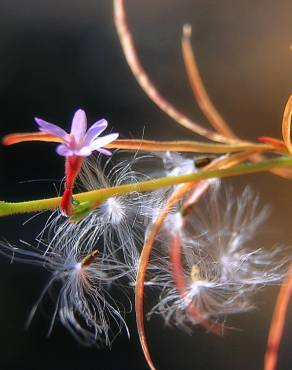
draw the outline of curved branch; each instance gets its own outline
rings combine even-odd
[[[184,61],[187,72],[192,90],[194,94],[196,100],[201,110],[207,118],[216,131],[225,137],[238,140],[238,139],[230,128],[229,126],[217,110],[211,100],[205,88],[199,72],[194,52],[193,52],[190,40],[191,34],[191,26],[186,24],[183,28],[182,47]]]
[[[171,105],[160,93],[149,78],[142,65],[141,64],[136,52],[132,36],[128,27],[126,15],[124,7],[124,0],[114,0],[114,14],[115,24],[124,53],[128,64],[135,78],[143,90],[154,103],[163,111],[178,123],[193,132],[214,141],[223,142],[230,142],[231,140],[198,124],[187,117]]]
[[[291,273],[292,269],[292,265],[291,265],[286,279],[282,285],[279,292],[271,323],[270,328],[265,356],[264,370],[275,370],[277,363],[279,348],[283,333],[286,317],[288,306],[292,293],[292,275]]]

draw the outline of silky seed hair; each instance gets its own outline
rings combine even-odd
[[[89,234],[93,246],[101,234],[107,242],[118,236],[118,242],[128,245],[125,249],[132,253],[136,254],[137,245],[141,245],[144,239],[144,231],[152,224],[174,187],[170,187],[147,193],[134,192],[123,196],[110,198],[77,223],[73,223],[62,215],[59,210],[53,212],[47,221],[45,226],[36,239],[40,241],[50,238],[54,246],[54,239],[66,238],[67,232],[76,238],[76,243],[88,238]],[[190,159],[178,153],[170,152],[139,155],[120,150],[115,152],[104,164],[101,156],[87,158],[83,165],[77,181],[77,188],[81,191],[88,191],[111,186],[116,186],[131,182],[133,183],[158,177],[169,176],[196,171],[195,158]],[[134,246],[136,239],[136,249]]]
[[[50,234],[52,240],[66,238],[66,232],[73,236],[77,243],[86,241],[89,251],[98,239],[103,238],[103,245],[109,249],[109,253],[116,253],[111,246],[118,244],[123,251],[125,259],[129,260],[133,259],[136,260],[139,254],[138,250],[143,244],[145,230],[162,207],[169,192],[168,188],[147,193],[134,192],[121,196],[111,197],[91,211],[89,215],[77,223],[72,223],[63,217],[60,213],[56,212],[48,223],[39,237],[40,240]],[[152,162],[158,162],[156,157],[149,155],[137,155],[130,157],[128,153],[114,153],[114,155],[103,164],[100,156],[88,158],[83,165],[77,183],[77,187],[82,191],[88,191],[106,187],[122,185],[128,183],[135,183],[141,181],[151,179],[150,174],[143,174],[138,168],[144,169],[146,164],[150,168]],[[159,175],[157,171],[155,175]]]
[[[210,319],[214,321],[224,321],[227,315],[251,310],[254,306],[252,299],[253,295],[262,287],[280,282],[288,266],[288,258],[283,257],[283,252],[279,247],[269,252],[260,247],[252,248],[251,242],[258,233],[259,226],[265,221],[269,212],[267,208],[260,208],[258,198],[249,187],[244,190],[240,196],[235,197],[231,189],[223,189],[217,185],[210,188],[209,192],[200,203],[195,205],[191,213],[183,218],[183,222],[178,222],[183,217],[178,214],[169,216],[170,220],[164,226],[172,225],[169,229],[168,245],[164,247],[164,257],[157,261],[162,272],[160,278],[156,277],[153,282],[161,291],[159,301],[150,312],[148,317],[154,314],[161,314],[167,324],[174,324],[189,330],[191,324],[195,324],[201,321],[189,314],[188,309],[192,304],[201,314],[201,320]],[[174,280],[169,254],[175,237],[180,245],[183,277],[186,286],[184,292],[179,292]],[[176,224],[177,228],[172,227]]]
[[[48,248],[45,254],[38,248],[29,247],[17,248],[5,242],[0,242],[0,253],[10,258],[12,262],[20,262],[39,266],[49,271],[52,274],[32,309],[27,322],[29,325],[45,295],[53,289],[58,288],[48,332],[50,335],[57,317],[63,325],[82,345],[91,346],[110,345],[117,334],[123,331],[130,335],[124,318],[125,307],[111,296],[111,289],[125,290],[121,287],[126,284],[120,281],[133,274],[128,265],[113,258],[109,255],[104,255],[98,248],[88,252],[88,246],[69,244],[71,239],[67,238],[67,246],[57,244],[52,248]],[[71,240],[75,244],[75,239]]]

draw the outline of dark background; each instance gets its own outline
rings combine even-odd
[[[156,108],[143,93],[132,76],[123,57],[112,19],[112,5],[110,0],[41,1],[31,0],[0,0],[0,135],[17,131],[32,131],[37,129],[32,117],[38,116],[68,128],[74,111],[78,108],[86,109],[90,123],[101,117],[107,118],[112,128],[120,132],[122,137],[141,137],[144,129],[144,137],[151,139],[193,138],[192,134],[179,126]],[[140,56],[146,69],[161,91],[176,107],[200,122],[208,124],[193,100],[184,69],[180,47],[181,28],[184,22],[193,24],[193,41],[201,71],[211,97],[223,115],[241,137],[255,140],[260,134],[279,136],[283,109],[292,87],[292,54],[288,46],[292,44],[291,1],[242,1],[182,0],[138,1],[126,1],[130,24]],[[102,369],[130,370],[147,368],[139,346],[133,314],[128,320],[132,335],[129,342],[125,336],[121,336],[114,342],[112,350],[82,349],[58,323],[50,338],[45,337],[49,319],[39,313],[28,331],[24,331],[24,323],[31,307],[47,279],[46,273],[28,265],[11,264],[1,257],[0,284],[0,369],[36,370],[41,369],[80,370]],[[158,318],[147,324],[150,345],[154,360],[159,369],[196,369],[205,370],[216,369],[257,370],[262,368],[269,323],[278,288],[267,288],[257,299],[258,309],[254,312],[234,317],[228,323],[241,330],[230,332],[225,338],[216,338],[197,327],[191,337],[176,329],[164,328],[162,320]],[[0,147],[0,184],[1,198],[7,200],[23,200],[56,195],[54,184],[63,177],[63,161],[55,155],[53,144],[30,143],[8,148]],[[261,236],[261,246],[291,245],[291,186],[289,182],[269,174],[260,174],[232,180],[233,185],[241,189],[248,183],[261,195],[262,202],[271,204],[273,208],[272,216],[266,225],[265,234]],[[1,219],[1,237],[16,243],[21,239],[30,241],[39,230],[44,219],[40,217],[23,226],[27,216]],[[279,370],[291,369],[292,321],[288,318],[281,350]]]

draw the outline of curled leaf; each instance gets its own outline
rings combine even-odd
[[[284,111],[282,123],[282,133],[284,142],[290,154],[292,154],[291,134],[291,128],[292,108],[292,96],[291,94],[286,104]]]

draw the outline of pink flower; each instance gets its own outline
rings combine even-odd
[[[107,127],[107,122],[104,118],[96,122],[87,130],[87,118],[85,112],[80,109],[75,112],[72,122],[71,131],[69,134],[64,130],[56,125],[45,121],[39,118],[35,118],[35,120],[38,125],[41,132],[47,133],[59,138],[62,140],[62,144],[58,145],[56,150],[59,155],[67,157],[74,156],[85,157],[91,155],[92,151],[97,151],[106,155],[111,155],[111,152],[103,147],[108,144],[117,139],[119,135],[117,132],[100,137],[100,135]]]

